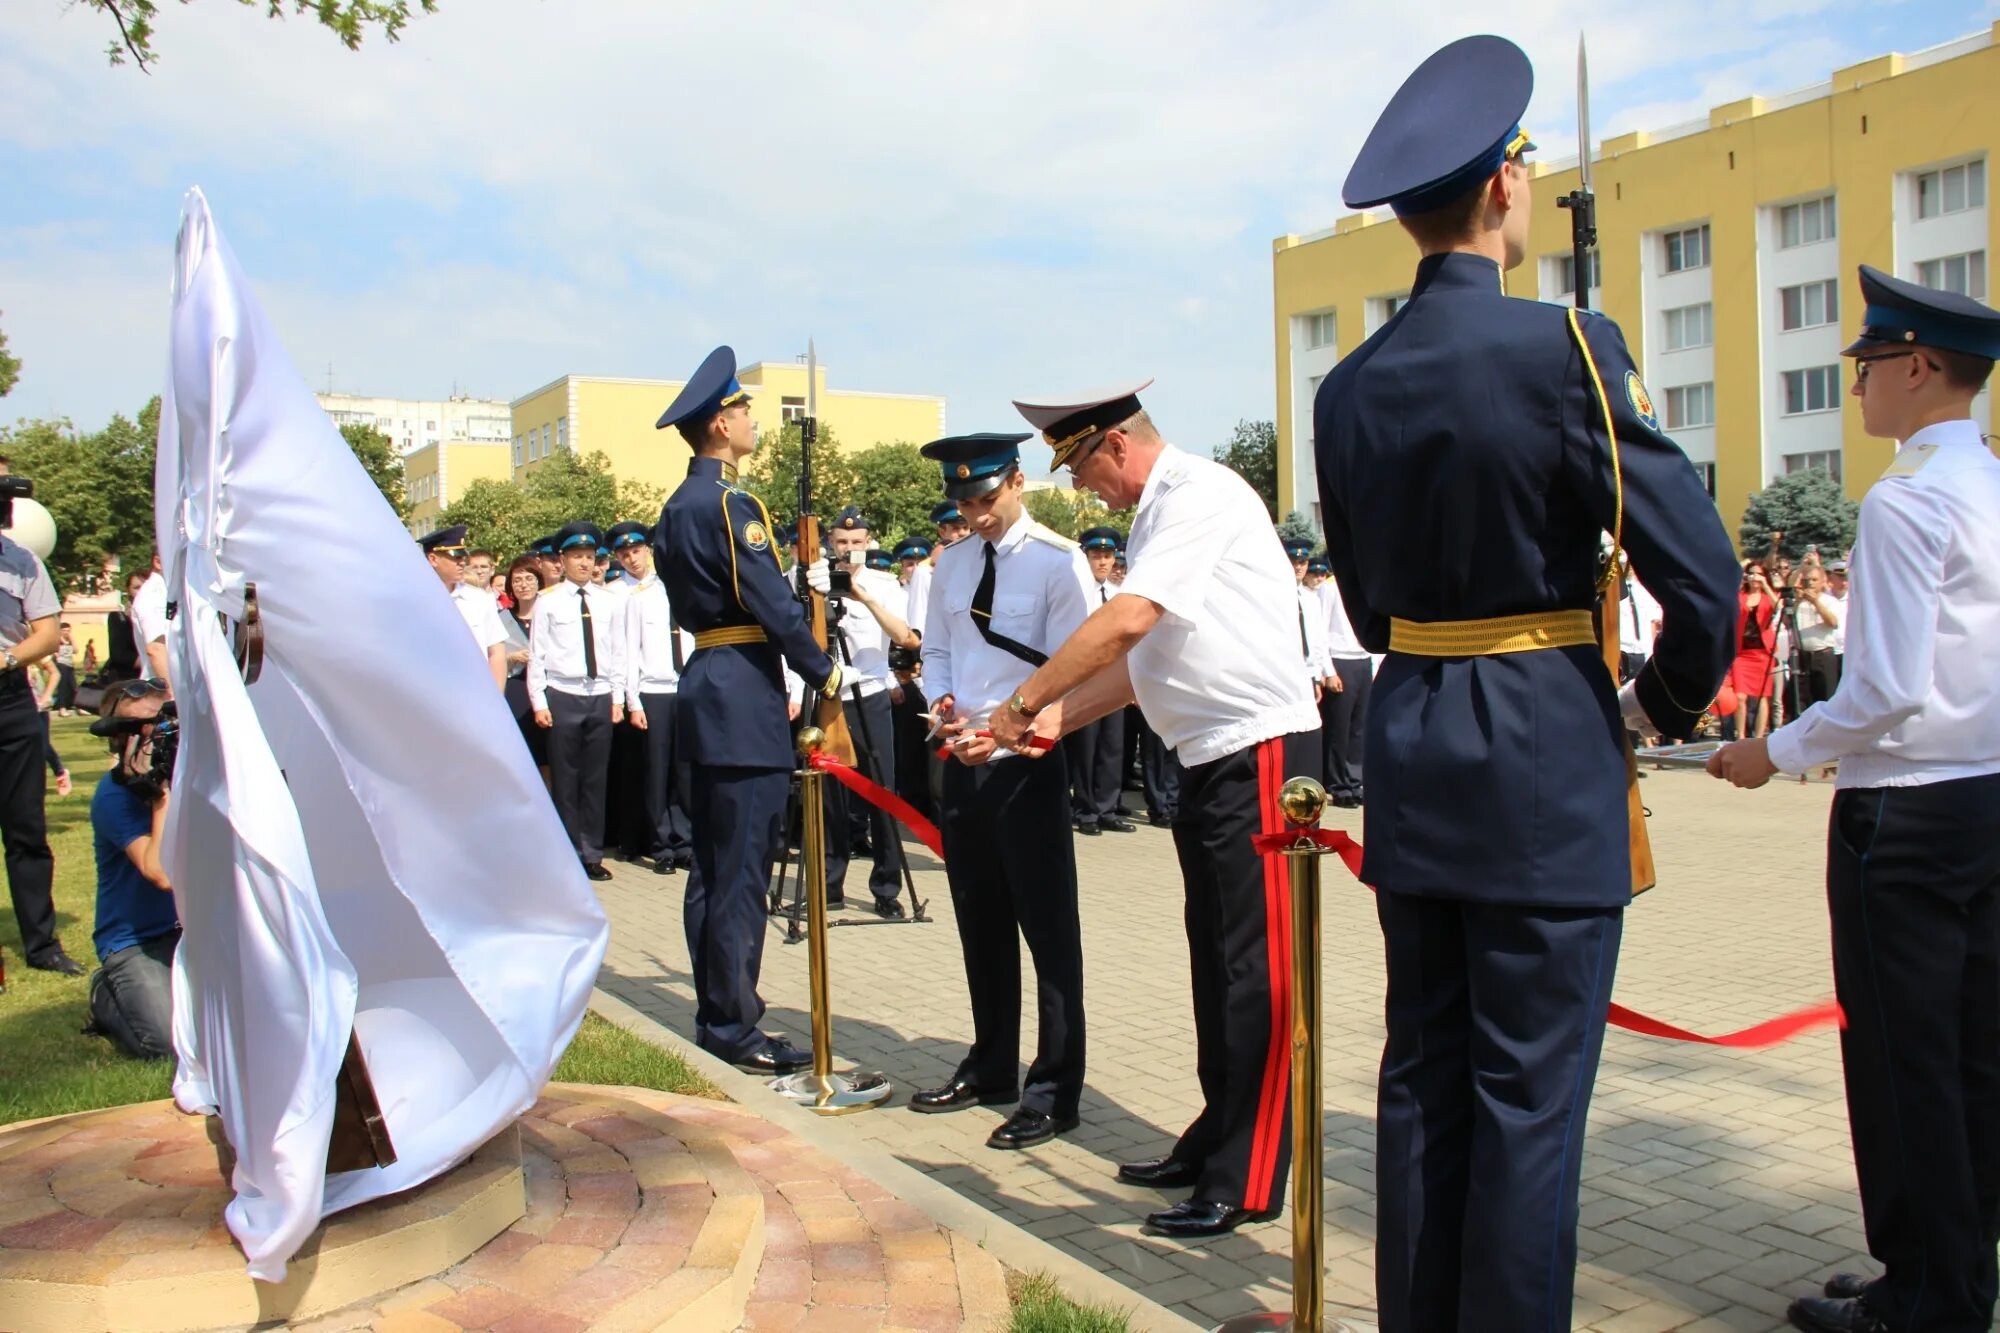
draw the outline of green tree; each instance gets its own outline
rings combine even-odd
[[[117,415],[100,431],[80,435],[68,421],[24,421],[12,428],[0,428],[0,451],[9,455],[11,472],[35,482],[35,498],[48,509],[57,526],[57,542],[47,566],[61,587],[92,586],[109,557],[119,556],[128,571],[144,563],[154,546],[153,473],[161,402],[156,396],[139,413],[136,421]]]
[[[412,14],[411,0],[238,0],[246,7],[262,7],[269,18],[281,18],[288,12],[311,15],[351,50],[358,49],[369,27],[379,28],[386,40],[395,41]],[[152,43],[158,0],[86,0],[90,7],[110,16],[120,36],[107,47],[111,65],[124,64],[127,53],[143,72],[158,58]],[[438,0],[415,0],[424,13],[435,13]]]
[[[662,499],[659,488],[615,478],[602,452],[581,456],[560,449],[529,472],[523,481],[476,480],[441,516],[440,525],[466,524],[469,544],[493,550],[502,564],[528,549],[534,540],[578,519],[592,521],[604,528],[628,520],[652,524],[657,520]]]
[[[1780,551],[1795,561],[1802,557],[1807,545],[1816,545],[1828,560],[1852,547],[1858,519],[1859,505],[1847,497],[1840,483],[1826,470],[1814,468],[1796,472],[1774,479],[1764,490],[1751,494],[1739,529],[1740,547],[1746,555],[1761,555],[1767,551],[1773,533],[1783,532]]]
[[[1287,542],[1298,540],[1310,543],[1316,551],[1323,545],[1323,537],[1312,518],[1302,511],[1294,510],[1287,514],[1282,522],[1275,524],[1280,539]]]
[[[1268,513],[1275,522],[1278,515],[1276,426],[1270,421],[1239,420],[1228,443],[1213,450],[1214,459],[1235,471],[1247,481],[1263,500]]]
[[[1135,509],[1110,510],[1094,493],[1086,490],[1051,488],[1032,489],[1024,494],[1024,506],[1030,515],[1060,534],[1074,540],[1084,531],[1096,526],[1112,526],[1123,536],[1129,534]]]
[[[9,353],[5,333],[0,331],[0,397],[6,397],[18,381],[21,364],[18,358]]]
[[[876,445],[853,454],[850,467],[854,484],[846,502],[858,507],[871,524],[875,544],[890,550],[906,536],[929,534],[932,530],[928,513],[942,496],[939,465],[922,457],[917,445],[905,442]]]
[[[389,436],[364,423],[351,422],[340,426],[339,432],[401,521],[408,517],[409,507],[407,501],[404,463]]]
[[[775,437],[765,436],[740,472],[743,486],[762,499],[776,523],[788,524],[797,518],[802,450],[801,431],[797,423],[788,423]],[[812,508],[824,523],[850,503],[860,487],[854,465],[831,430],[822,422],[812,452],[813,484]]]

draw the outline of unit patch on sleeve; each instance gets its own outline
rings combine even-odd
[[[746,543],[753,551],[764,551],[769,545],[768,531],[761,522],[753,520],[747,523],[743,530],[743,536]]]
[[[1658,430],[1660,426],[1652,397],[1635,371],[1628,370],[1625,379],[1625,387],[1629,403],[1638,419],[1650,429]]]

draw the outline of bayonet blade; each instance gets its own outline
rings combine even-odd
[[[808,372],[807,399],[806,411],[808,416],[817,419],[816,399],[816,385],[817,377],[815,344],[809,336],[807,363]]]
[[[1592,162],[1593,148],[1590,125],[1590,112],[1587,55],[1584,36],[1580,32],[1577,61],[1577,90],[1579,150],[1579,188],[1586,193],[1592,192]]]

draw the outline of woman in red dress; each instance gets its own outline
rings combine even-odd
[[[1778,599],[1769,581],[1763,561],[1748,561],[1739,595],[1736,638],[1739,648],[1727,679],[1737,698],[1733,738],[1762,737],[1769,729],[1776,678],[1776,616]]]

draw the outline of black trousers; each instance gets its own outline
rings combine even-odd
[[[1289,776],[1318,776],[1321,740],[1318,730],[1274,738],[1187,770],[1173,833],[1185,891],[1185,928],[1190,950],[1197,1073],[1205,1105],[1171,1150],[1173,1158],[1200,1167],[1193,1198],[1259,1211],[1282,1206],[1290,1160],[1291,898],[1288,862],[1280,853],[1258,854],[1252,837],[1284,827],[1276,796]]]
[[[1077,824],[1093,825],[1116,814],[1122,790],[1124,746],[1124,716],[1121,710],[1077,730],[1064,740],[1069,765],[1072,794],[1071,816]]]
[[[585,697],[550,688],[546,695],[553,725],[548,730],[548,758],[553,802],[580,860],[587,865],[599,863],[603,857],[602,835],[605,825],[606,791],[613,734],[611,695]]]
[[[865,814],[873,856],[869,887],[875,897],[894,901],[899,895],[902,854],[899,827],[889,815],[848,792],[846,788],[829,778],[822,781],[827,835],[827,892],[830,899],[844,897],[844,880],[851,857],[848,833],[853,816]],[[895,791],[897,775],[893,719],[888,691],[844,700],[856,754],[857,771],[891,791]]]
[[[780,851],[781,827],[792,778],[790,771],[696,764],[690,765],[690,810],[694,860],[686,888],[684,922],[696,998],[696,1041],[701,1048],[733,1062],[763,1048],[768,1037],[757,1026],[766,1009],[757,991],[767,924],[766,900],[771,868]]]
[[[1571,1327],[1582,1148],[1622,931],[1622,909],[1560,909],[1479,903],[1385,891],[1376,897],[1387,963],[1386,1039],[1378,1092],[1377,1295],[1381,1333],[1501,1329],[1514,1333],[1566,1333]]]
[[[903,698],[901,703],[891,703],[896,755],[897,792],[916,809],[934,822],[936,818],[936,804],[932,797],[930,777],[931,745],[926,739],[930,727],[921,715],[928,709],[928,702],[920,687],[914,682],[900,686]]]
[[[645,693],[640,696],[648,725],[645,733],[644,806],[645,854],[686,867],[693,861],[687,798],[690,783],[689,766],[683,750],[677,743],[677,693]]]
[[[2000,773],[1921,786],[1843,790],[1836,793],[1830,821],[1828,879],[1836,992],[1848,1020],[1840,1044],[1868,1250],[1886,1269],[1866,1294],[1869,1306],[1898,1333],[1989,1329],[1996,1299],[1996,1243],[2000,1243]]]
[[[1334,666],[1343,687],[1339,692],[1326,691],[1321,700],[1325,756],[1326,786],[1330,797],[1358,800],[1363,798],[1362,765],[1368,704],[1373,682],[1373,662],[1367,658],[1335,659]]]
[[[1185,770],[1173,752],[1144,721],[1136,708],[1128,711],[1128,718],[1138,716],[1143,730],[1140,740],[1140,753],[1143,794],[1149,815],[1159,815],[1173,820],[1179,808]]]
[[[626,719],[613,727],[605,774],[605,817],[600,847],[614,849],[629,860],[650,852],[655,830],[646,817],[646,775],[648,767],[649,737]]]
[[[1801,670],[1796,680],[1797,712],[1803,712],[1805,708],[1830,699],[1840,684],[1843,658],[1841,653],[1829,648],[1800,654],[1799,661]]]
[[[45,963],[62,951],[55,930],[55,913],[52,900],[53,856],[47,840],[45,810],[47,780],[44,765],[47,740],[45,724],[20,673],[13,673],[18,680],[0,688],[0,829],[12,905],[20,927],[23,953],[29,964]]]
[[[985,1089],[1006,1090],[1016,1087],[1022,1008],[1019,937],[1026,941],[1036,972],[1038,1038],[1021,1097],[1022,1106],[1060,1117],[1075,1114],[1084,1080],[1085,1040],[1082,956],[1073,840],[1069,824],[1068,783],[1063,749],[1058,747],[1040,759],[1010,757],[970,768],[953,760],[944,770],[941,824],[948,880],[965,964],[974,1022],[974,1042],[957,1073]]]

